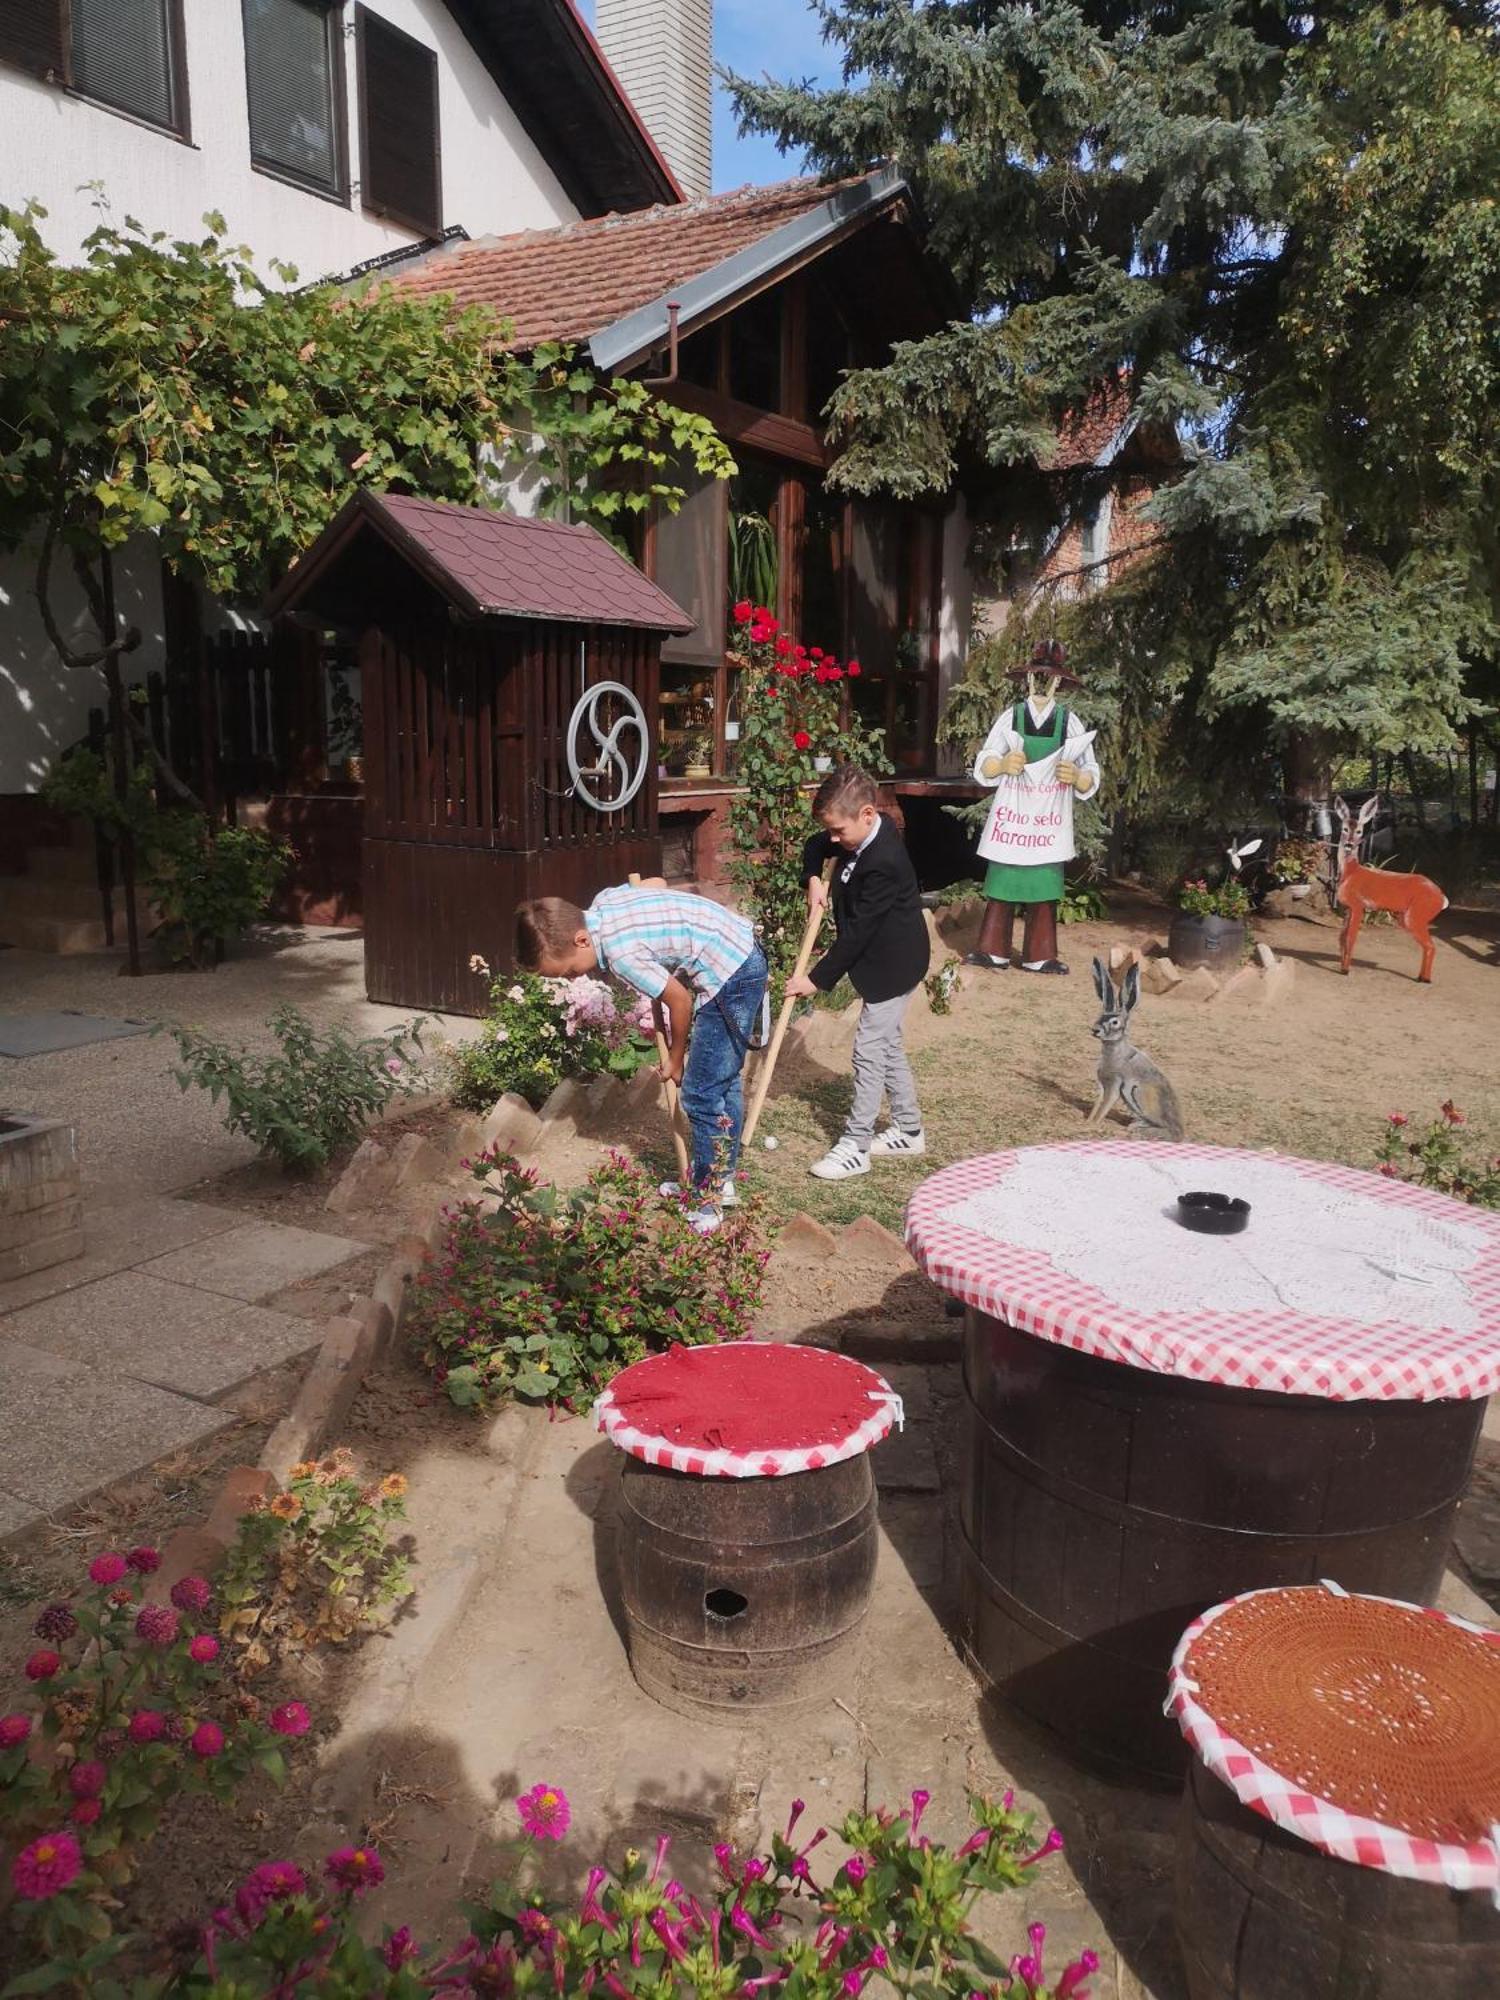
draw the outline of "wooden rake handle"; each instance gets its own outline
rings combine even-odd
[[[680,1186],[687,1189],[691,1177],[690,1153],[685,1135],[677,1085],[664,1077],[663,1083],[669,1122],[673,1140]],[[663,1013],[659,1002],[653,1000],[652,1007],[659,1063],[665,1069],[670,1053],[663,1023]],[[641,882],[639,872],[631,872],[628,878],[629,886],[639,887]]]
[[[761,1116],[779,1055],[796,1003],[794,995],[783,999],[771,1039],[758,1070],[754,1094],[743,1128],[741,1142],[742,1150],[750,1147]],[[810,910],[791,977],[799,977],[806,973],[815,949],[826,906],[826,899]],[[823,878],[826,893],[826,874]]]

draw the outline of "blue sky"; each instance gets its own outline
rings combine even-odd
[[[714,56],[717,63],[750,78],[769,74],[781,80],[799,80],[808,75],[821,82],[838,82],[838,62],[819,36],[818,18],[805,0],[715,0]],[[767,137],[737,138],[729,100],[716,82],[713,142],[713,186],[718,192],[752,182],[775,182],[802,171],[800,157],[780,155]],[[580,0],[581,10],[593,24],[595,0]]]

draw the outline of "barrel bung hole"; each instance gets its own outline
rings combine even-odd
[[[714,1617],[726,1621],[734,1619],[742,1615],[748,1607],[748,1601],[741,1593],[725,1588],[716,1588],[706,1594],[704,1601],[706,1611]]]

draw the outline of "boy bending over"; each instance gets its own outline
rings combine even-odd
[[[693,1208],[688,1219],[701,1234],[718,1228],[723,1206],[735,1204],[733,1176],[738,1161],[743,1114],[742,1069],[767,986],[767,961],[748,919],[702,896],[674,891],[659,883],[604,889],[585,910],[557,896],[523,902],[516,911],[515,960],[517,968],[551,977],[573,977],[602,971],[622,979],[651,1000],[669,1024],[669,1052],[661,1074],[681,1087],[681,1105],[691,1128]],[[680,1192],[672,1183],[663,1192]]]

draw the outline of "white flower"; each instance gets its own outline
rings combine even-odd
[[[509,1031],[504,1028],[498,1028],[495,1034],[495,1038],[496,1042],[502,1044],[508,1041],[509,1037]]]
[[[519,1003],[524,1001],[525,997],[524,989],[519,984],[515,984],[507,991],[507,997],[510,1001]]]

